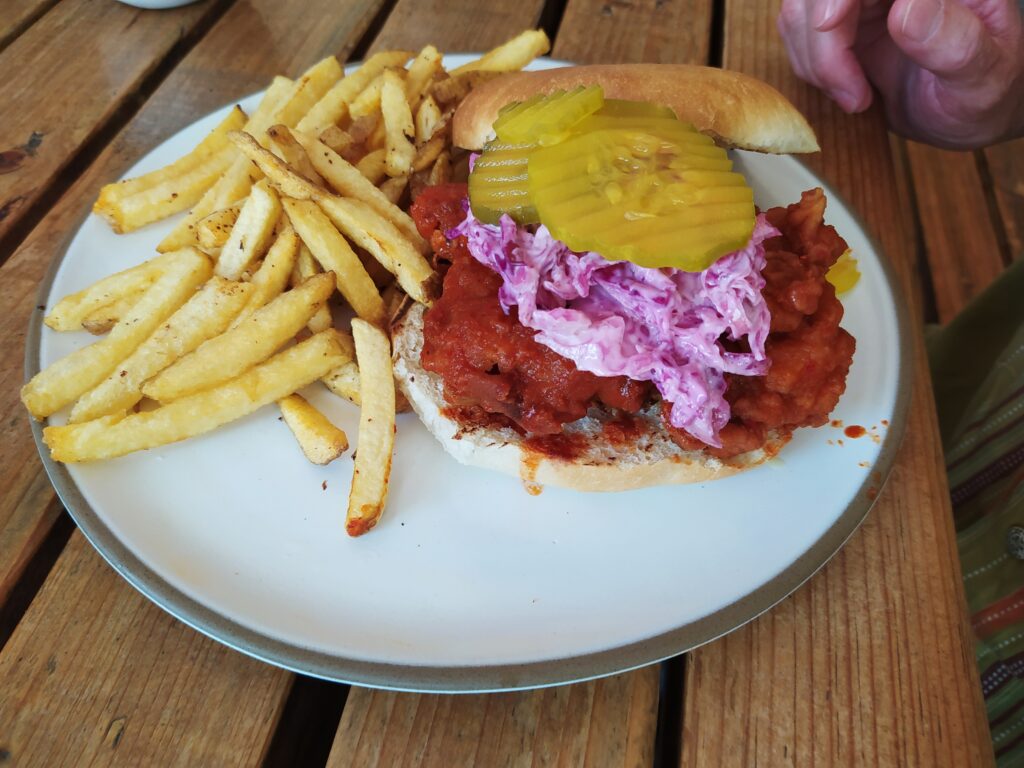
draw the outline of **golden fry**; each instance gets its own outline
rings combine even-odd
[[[374,527],[382,514],[387,497],[395,433],[395,392],[390,343],[386,334],[376,327],[357,318],[353,322],[353,335],[360,375],[360,390],[362,397],[358,442],[346,520],[346,531],[351,536],[358,536],[366,533]]]
[[[390,202],[397,205],[403,194],[408,184],[409,176],[400,176],[385,180],[380,186],[379,189],[383,196]]]
[[[94,212],[107,220],[115,232],[129,232],[184,210],[195,204],[231,163],[236,153],[227,137],[230,132],[240,129],[246,122],[246,114],[236,105],[224,120],[191,152],[173,163],[143,176],[104,186],[93,208]]]
[[[406,79],[406,97],[411,111],[415,112],[427,88],[438,73],[442,72],[442,56],[434,45],[427,45],[418,54],[409,67]]]
[[[252,125],[246,129],[262,140],[262,134],[272,125],[278,123],[293,127],[301,120],[343,75],[342,67],[334,56],[328,56],[310,68],[297,79],[291,92],[286,95],[271,116],[266,125]]]
[[[261,265],[251,278],[250,284],[254,286],[254,291],[245,309],[238,319],[243,319],[281,294],[284,290],[295,266],[299,250],[300,240],[292,227],[286,223],[269,249]]]
[[[314,257],[307,246],[300,239],[300,244],[290,281],[293,288],[307,279],[322,272]],[[307,324],[307,328],[313,333],[317,333],[333,326],[333,319],[330,308],[329,303],[326,303],[316,312]]]
[[[216,274],[231,280],[239,280],[249,266],[265,252],[281,212],[280,202],[276,193],[264,179],[253,186],[250,195],[244,204],[226,242],[221,250],[216,268]]]
[[[451,161],[448,152],[442,152],[438,157],[433,166],[427,180],[429,186],[434,186],[450,182],[452,175]]]
[[[283,202],[288,215],[299,236],[320,264],[335,275],[338,289],[358,316],[376,325],[383,327],[386,321],[384,304],[373,281],[351,247],[316,203],[285,198]]]
[[[109,332],[131,309],[135,305],[145,292],[145,287],[135,292],[123,296],[111,303],[91,313],[83,319],[81,325],[83,329],[94,335],[101,335]]]
[[[211,276],[212,270],[208,257],[193,249],[187,249],[177,253],[173,261],[126,316],[113,328],[108,336],[57,361],[33,377],[21,390],[22,401],[33,416],[40,419],[51,415],[103,381],[119,363],[127,357],[168,317],[190,297],[197,287]]]
[[[387,152],[385,162],[386,171],[391,178],[409,173],[415,150],[412,139],[415,135],[415,128],[402,81],[393,69],[384,72],[384,78],[381,93],[381,109],[384,120],[386,148]]]
[[[451,71],[452,76],[474,71],[484,71],[507,72],[520,70],[534,59],[547,53],[550,49],[550,42],[543,29],[525,31],[477,59]]]
[[[268,135],[272,150],[297,172],[311,181],[317,184],[323,185],[324,181],[318,173],[302,145],[298,142],[290,129],[283,125],[276,125],[269,128]]]
[[[130,355],[118,364],[108,377],[96,387],[82,396],[74,406],[69,418],[69,423],[89,421],[102,416],[123,414],[135,406],[143,397],[142,384],[208,340],[225,331],[234,318],[244,307],[255,289],[251,284],[233,282],[214,276],[163,323]]]
[[[95,312],[113,304],[122,299],[148,289],[157,278],[164,273],[169,266],[181,258],[176,254],[166,254],[154,258],[144,263],[103,278],[84,289],[61,299],[47,314],[44,321],[47,326],[56,331],[74,331],[82,329],[83,320]]]
[[[420,104],[416,112],[415,124],[416,132],[416,143],[421,146],[433,137],[442,118],[442,113],[433,96],[428,95]]]
[[[298,394],[293,394],[277,402],[286,425],[290,428],[307,459],[314,464],[325,465],[342,455],[349,445],[347,436],[344,431],[329,421],[326,416]]]
[[[281,399],[316,380],[346,360],[347,354],[338,343],[332,330],[311,337],[305,341],[280,353],[228,382],[154,410],[136,413],[123,418],[109,416],[78,424],[44,428],[43,437],[55,461],[77,462],[107,459],[175,442],[208,432]]]
[[[435,81],[430,88],[430,93],[439,104],[449,106],[458,104],[474,88],[481,84],[501,75],[502,73],[496,72],[473,70],[456,75],[452,74],[448,77]]]
[[[281,294],[242,322],[224,333],[212,338],[143,385],[143,393],[152,399],[166,403],[215,386],[243,373],[255,365],[265,360],[289,341],[305,326],[318,307],[324,303],[334,289],[334,274],[321,274],[313,277],[290,291]]]
[[[385,69],[392,67],[402,67],[413,54],[408,51],[385,51],[373,55],[363,63],[361,67],[335,84],[307,113],[297,125],[297,130],[317,135],[342,121],[349,113],[350,103]]]
[[[355,166],[363,176],[374,186],[380,183],[383,179],[387,177],[386,164],[386,149],[380,149],[369,152]]]
[[[445,130],[441,130],[436,132],[432,138],[418,148],[412,163],[412,171],[420,171],[431,168],[444,149],[448,142]]]
[[[231,206],[217,210],[201,219],[196,226],[197,237],[199,246],[208,253],[218,251],[228,240],[231,232],[236,223],[241,210],[242,204],[236,204]]]

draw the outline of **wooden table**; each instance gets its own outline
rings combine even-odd
[[[717,642],[663,664],[586,684],[515,694],[459,696],[395,694],[316,681],[261,664],[201,636],[149,603],[109,569],[72,525],[42,470],[17,393],[23,377],[24,338],[39,282],[87,211],[101,183],[114,179],[151,147],[203,114],[262,86],[276,73],[295,74],[328,53],[354,60],[373,50],[432,42],[450,52],[490,47],[526,27],[541,24],[554,40],[553,56],[583,62],[646,61],[712,63],[758,75],[779,87],[811,118],[825,151],[810,164],[858,210],[895,266],[914,318],[948,318],[1022,249],[1024,210],[1020,144],[973,155],[945,153],[889,139],[879,110],[849,118],[793,77],[775,31],[776,2],[689,0],[387,0],[210,0],[168,12],[139,11],[108,0],[5,0],[0,22],[1,105],[0,158],[0,430],[0,766],[81,765],[517,765],[864,765],[969,766],[993,764],[975,667],[927,370],[916,332],[914,392],[909,428],[895,471],[867,520],[843,550],[803,588],[763,617]]]

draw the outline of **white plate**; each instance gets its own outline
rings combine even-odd
[[[412,690],[485,691],[556,684],[613,673],[677,654],[738,627],[786,596],[833,554],[861,521],[892,463],[908,400],[903,327],[887,265],[848,208],[830,192],[828,216],[859,257],[863,278],[845,299],[845,325],[859,341],[847,388],[833,418],[869,428],[869,435],[853,441],[835,427],[800,430],[777,460],[739,476],[701,485],[592,496],[553,488],[531,497],[518,480],[455,464],[411,414],[399,417],[391,494],[385,517],[370,535],[350,540],[342,526],[353,463],[348,456],[323,469],[306,462],[272,407],[204,437],[103,463],[62,466],[43,458],[57,491],[87,537],[126,579],[179,619],[243,652],[299,672],[366,685]],[[90,214],[41,290],[45,305],[104,276],[150,257],[172,220],[120,237]],[[740,153],[738,160],[763,207],[796,201],[803,190],[822,183],[793,158]],[[93,340],[85,334],[56,334],[41,326],[42,311],[36,313],[28,344],[28,374]],[[170,162],[192,147],[225,114],[223,110],[193,124],[142,158],[129,177]],[[319,388],[309,388],[310,399],[355,438],[358,409]],[[255,95],[241,104],[251,110]]]

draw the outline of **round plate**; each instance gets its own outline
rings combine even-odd
[[[619,672],[678,654],[739,627],[789,594],[832,556],[863,519],[893,462],[907,409],[906,320],[897,308],[891,270],[854,216],[829,190],[828,219],[848,241],[860,262],[863,279],[844,299],[847,327],[859,341],[847,388],[832,418],[868,430],[861,439],[848,439],[838,427],[800,430],[778,459],[744,474],[707,484],[589,495],[550,487],[532,497],[518,480],[454,463],[410,413],[399,416],[389,506],[372,534],[350,540],[343,525],[352,467],[349,455],[324,468],[307,463],[273,407],[197,439],[100,463],[61,466],[50,461],[34,426],[44,464],[61,498],[85,535],[116,570],[154,602],[200,631],[252,656],[304,673],[361,685],[420,691],[495,691],[565,683]],[[43,305],[150,256],[173,220],[118,237],[96,216],[89,215],[41,288]],[[790,203],[821,181],[790,157],[737,153],[737,164],[752,183],[761,207]],[[27,374],[92,341],[86,333],[57,334],[44,327],[37,312],[28,341]],[[224,115],[224,110],[198,121],[152,151],[128,172],[130,177],[166,164],[187,151]],[[355,439],[359,411],[317,385],[307,396]],[[241,102],[251,111],[258,96]],[[449,66],[467,58],[450,56]]]

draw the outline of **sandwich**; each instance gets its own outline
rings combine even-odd
[[[410,210],[444,280],[440,296],[429,308],[418,305],[396,321],[393,331],[396,382],[427,428],[457,461],[520,476],[529,486],[556,485],[583,491],[617,491],[663,484],[702,482],[745,471],[776,455],[797,428],[825,425],[844,389],[856,342],[840,325],[844,311],[827,276],[848,245],[824,220],[825,198],[821,189],[809,190],[789,206],[759,210],[744,178],[733,170],[726,148],[785,154],[818,151],[815,135],[801,114],[773,87],[737,73],[696,66],[628,65],[575,67],[501,76],[473,90],[453,116],[453,143],[473,153],[468,184],[448,184],[421,191]]]

